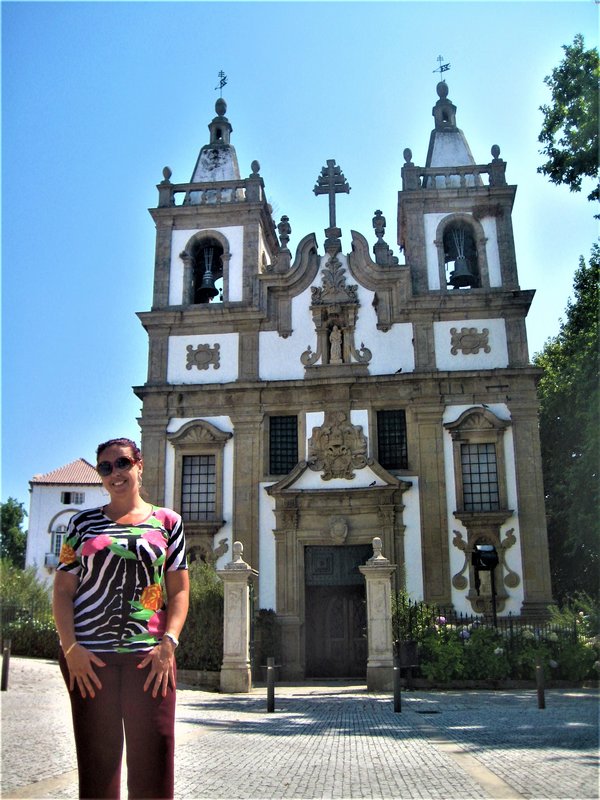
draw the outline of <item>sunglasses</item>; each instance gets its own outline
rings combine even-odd
[[[121,471],[128,471],[133,467],[136,462],[132,459],[126,456],[121,456],[113,462],[105,461],[101,462],[97,465],[96,470],[101,476],[105,477],[111,474],[114,469]]]

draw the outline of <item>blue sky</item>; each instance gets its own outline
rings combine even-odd
[[[531,355],[558,331],[580,255],[587,257],[599,230],[586,197],[553,185],[535,171],[542,160],[537,139],[543,117],[538,107],[550,99],[543,79],[564,56],[561,47],[582,32],[587,47],[598,45],[598,7],[593,0],[522,2],[191,2],[2,2],[2,294],[3,311],[2,408],[2,501],[12,495],[29,507],[28,480],[81,457],[93,460],[97,443],[120,434],[139,439],[140,403],[130,388],[146,379],[147,338],[135,313],[151,308],[155,230],[147,208],[155,206],[163,166],[171,166],[174,182],[188,182],[214,112],[219,70],[229,76],[224,92],[242,176],[249,176],[251,160],[258,159],[276,219],[287,213],[292,226],[291,250],[310,231],[322,242],[327,221],[327,200],[311,192],[323,164],[334,157],[353,190],[337,199],[337,219],[348,251],[351,228],[373,239],[372,215],[379,208],[387,218],[386,240],[397,254],[395,217],[404,148],[411,147],[415,164],[424,164],[433,119],[438,55],[452,67],[445,75],[458,118],[477,163],[488,163],[492,144],[498,144],[507,163],[507,180],[518,185],[513,221],[521,288],[538,290],[527,322]]]

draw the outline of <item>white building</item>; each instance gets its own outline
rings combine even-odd
[[[26,566],[35,566],[40,580],[52,580],[69,521],[74,514],[88,507],[103,505],[107,502],[108,496],[94,467],[84,459],[80,458],[64,466],[45,474],[35,475],[30,482],[29,528],[27,537]]]

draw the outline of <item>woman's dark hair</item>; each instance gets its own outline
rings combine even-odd
[[[98,461],[100,455],[104,450],[113,445],[131,448],[135,461],[140,461],[142,457],[141,451],[140,450],[135,442],[127,438],[122,437],[109,440],[98,445],[96,452],[96,457]]]

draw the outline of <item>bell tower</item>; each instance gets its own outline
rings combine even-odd
[[[432,110],[434,122],[424,167],[415,166],[411,149],[404,149],[405,162],[402,172],[402,189],[399,193],[398,216],[398,241],[410,270],[412,291],[414,298],[439,295],[443,306],[464,306],[472,316],[488,317],[491,302],[497,312],[494,316],[507,319],[507,335],[511,366],[528,364],[524,319],[534,294],[530,291],[520,292],[517,270],[511,217],[517,186],[506,184],[506,163],[500,156],[500,149],[496,144],[491,147],[492,160],[484,165],[475,162],[465,135],[456,122],[456,107],[448,98],[448,85],[442,79],[437,86],[438,99]]]
[[[138,315],[149,337],[149,359],[146,385],[135,389],[143,404],[141,424],[144,449],[152,468],[144,473],[149,493],[160,502],[165,492],[164,470],[155,466],[165,464],[165,433],[172,418],[194,418],[200,414],[200,393],[194,384],[202,376],[229,381],[256,380],[258,367],[258,332],[264,315],[259,308],[257,284],[259,274],[278,259],[280,248],[258,161],[252,161],[250,176],[242,179],[235,148],[231,142],[233,128],[226,115],[227,103],[221,96],[215,103],[216,116],[208,123],[208,142],[202,145],[189,183],[173,183],[171,169],[165,166],[162,180],[158,185],[158,205],[149,210],[156,227],[154,278],[152,309]],[[184,387],[175,394],[173,386]]]

